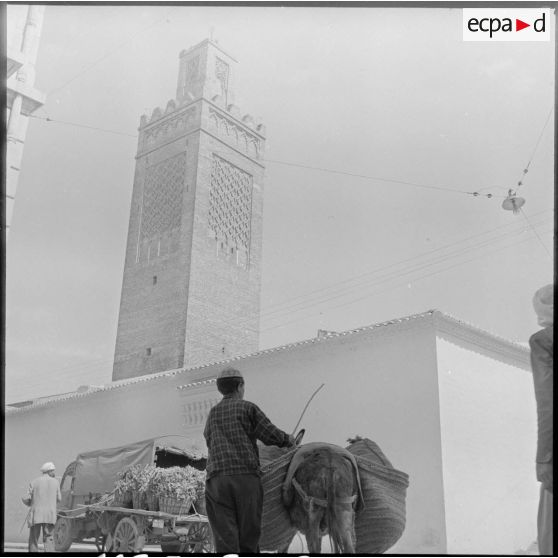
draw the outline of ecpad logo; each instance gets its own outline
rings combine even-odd
[[[550,41],[550,29],[553,19],[550,14],[550,9],[545,8],[537,9],[510,9],[475,8],[471,9],[463,9],[463,41]]]

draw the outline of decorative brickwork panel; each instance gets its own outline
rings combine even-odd
[[[231,120],[227,118],[212,108],[209,111],[210,122],[212,130],[217,132],[217,134],[235,147],[253,158],[260,158],[261,154],[261,143],[259,138]]]
[[[167,119],[155,126],[146,129],[143,135],[142,150],[151,148],[170,139],[183,135],[195,125],[196,108],[194,107],[186,111],[180,112],[175,116]]]
[[[216,57],[216,65],[215,72],[217,78],[221,84],[222,94],[225,98],[228,90],[229,70],[229,65],[225,61],[218,57]]]
[[[186,153],[179,154],[147,169],[143,195],[143,202],[141,222],[141,241],[158,237],[173,230],[181,228],[182,204],[186,167]]]
[[[212,165],[209,198],[209,216],[208,223],[210,232],[216,239],[237,251],[239,250],[247,254],[249,252],[250,242],[252,203],[252,176],[218,156],[214,155]]]

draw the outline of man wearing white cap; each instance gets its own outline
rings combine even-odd
[[[261,441],[266,445],[289,447],[296,443],[293,437],[274,426],[258,406],[244,399],[244,380],[239,370],[228,368],[219,373],[216,386],[224,398],[210,410],[204,432],[208,450],[206,473],[206,502],[208,518],[213,532],[216,554],[232,553],[257,554],[259,550],[263,497],[257,440]]]
[[[55,465],[51,462],[46,462],[41,468],[42,475],[32,481],[29,487],[28,497],[24,501],[30,508],[28,522],[30,530],[29,534],[28,549],[30,553],[38,553],[38,539],[42,529],[43,534],[43,539],[45,552],[55,552],[53,536],[54,527],[57,517],[57,504],[61,499],[61,495],[58,481],[55,477]]]
[[[553,302],[554,286],[551,284],[541,288],[535,294],[533,302],[539,325],[545,328],[530,336],[531,360],[537,407],[538,431],[536,461],[536,469],[537,479],[541,484],[541,488],[538,515],[538,538],[539,554],[544,555],[553,555]]]

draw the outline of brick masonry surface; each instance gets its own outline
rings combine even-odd
[[[179,101],[170,101],[164,111],[156,108],[149,122],[142,116],[133,189],[113,373],[113,381],[166,370],[202,364],[256,351],[258,347],[264,169],[261,159],[264,147],[263,126],[257,126],[249,115],[241,118],[236,106],[226,104],[224,84],[213,76],[210,81],[221,95],[188,99],[186,94]],[[222,71],[222,66],[216,64],[212,44],[205,42],[199,53],[200,61],[185,67],[209,78],[212,72]],[[209,87],[199,88],[201,95],[206,95]]]

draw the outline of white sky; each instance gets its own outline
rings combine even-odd
[[[319,328],[341,331],[436,308],[508,339],[525,342],[538,328],[530,301],[535,290],[552,279],[554,112],[543,129],[554,103],[554,30],[550,42],[462,42],[460,8],[280,8],[141,6],[47,6],[37,65],[36,87],[48,94],[45,106],[35,115],[131,135],[123,135],[36,119],[30,122],[8,245],[6,295],[6,385],[8,402],[72,390],[82,384],[110,382],[134,170],[138,119],[175,96],[179,52],[208,37],[211,29],[220,45],[236,59],[237,106],[265,121],[268,136],[264,213],[261,349],[312,337]],[[508,188],[514,188],[534,152],[521,194],[526,200],[523,216],[500,208]],[[493,198],[412,186],[389,181],[410,182],[454,190],[495,194]],[[376,180],[285,165],[278,161],[382,178]],[[9,18],[17,13],[24,6],[8,6]]]

